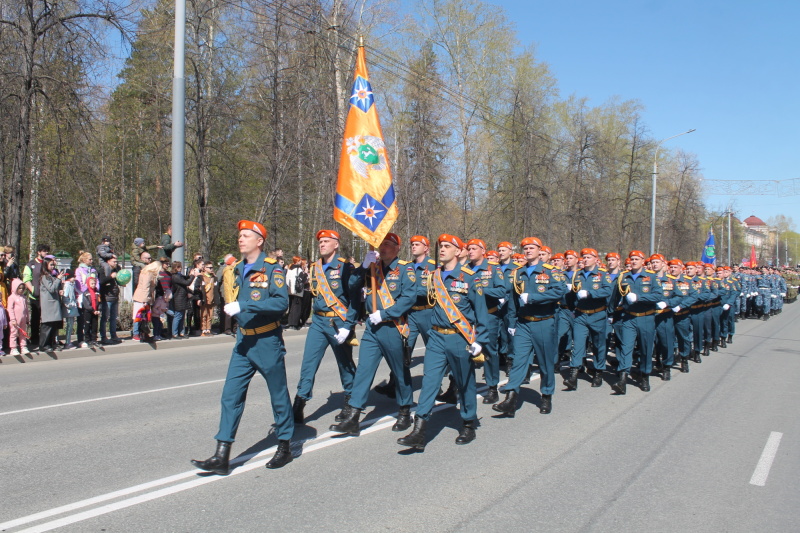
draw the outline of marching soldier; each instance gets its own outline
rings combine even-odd
[[[631,367],[634,348],[638,339],[642,354],[640,360],[641,390],[647,393],[650,389],[649,376],[652,370],[652,356],[655,332],[655,323],[654,316],[657,309],[664,309],[668,305],[664,302],[661,286],[654,272],[644,269],[645,256],[643,252],[636,250],[629,252],[631,268],[619,275],[615,289],[613,301],[622,302],[623,310],[620,327],[620,339],[621,345],[618,370],[618,381],[612,385],[612,389],[620,395],[626,394],[626,381]]]
[[[499,265],[484,258],[486,245],[482,239],[470,239],[467,244],[468,257],[470,261],[468,268],[475,272],[475,278],[481,280],[483,297],[488,310],[485,325],[488,331],[489,339],[487,343],[482,345],[485,359],[484,368],[485,381],[489,389],[483,399],[483,404],[494,404],[499,400],[498,391],[499,375],[500,369],[498,351],[499,331],[503,324],[504,306],[507,294],[507,287],[502,270]]]
[[[607,344],[609,352],[613,351],[618,354],[618,349],[619,345],[617,337],[617,331],[620,322],[622,307],[616,304],[620,302],[612,302],[613,290],[611,295],[608,300],[609,312],[607,319]],[[619,253],[615,252],[608,252],[605,257],[607,265],[607,271],[612,281],[612,285],[615,285],[618,277],[621,271],[621,258]]]
[[[517,268],[511,274],[512,296],[509,301],[509,333],[513,336],[515,358],[506,389],[506,396],[503,402],[493,405],[493,410],[514,418],[520,388],[525,378],[532,352],[535,356],[541,372],[541,388],[542,400],[539,413],[548,414],[552,409],[552,398],[555,388],[555,366],[558,357],[555,313],[559,302],[567,291],[566,279],[564,275],[549,264],[543,264],[539,259],[539,252],[542,246],[541,241],[535,237],[529,237],[522,240],[521,245],[527,260],[526,265]]]
[[[677,278],[668,272],[668,267],[665,257],[661,254],[653,254],[650,258],[650,264],[661,285],[665,302],[667,303],[667,308],[656,310],[655,321],[656,332],[655,353],[655,359],[658,363],[656,370],[660,372],[663,381],[669,381],[671,377],[671,369],[674,362],[675,326],[673,308],[679,307],[683,297],[676,285]]]
[[[710,297],[709,290],[705,277],[701,275],[702,262],[687,262],[686,267],[687,275],[694,287],[697,300],[691,305],[690,318],[692,327],[693,343],[693,350],[691,359],[696,363],[702,363],[701,354],[707,355],[706,351],[707,347],[703,346],[703,338],[706,304]]]
[[[342,257],[336,257],[340,242],[340,234],[332,230],[319,230],[316,235],[320,255],[320,259],[311,266],[309,279],[313,301],[312,306],[313,312],[312,323],[306,338],[299,382],[293,406],[294,422],[303,424],[305,404],[311,399],[315,376],[328,345],[332,348],[338,367],[341,381],[345,394],[345,401],[341,412],[336,416],[337,421],[344,420],[349,415],[350,409],[349,405],[356,368],[353,359],[352,344],[355,340],[354,328],[357,321],[361,303],[359,291],[350,289],[349,283],[354,267]]]
[[[456,382],[463,426],[455,442],[461,446],[474,440],[477,421],[477,408],[474,358],[481,358],[483,347],[491,339],[485,323],[488,317],[482,279],[478,273],[459,264],[458,252],[465,247],[460,238],[444,234],[439,237],[439,258],[441,266],[429,275],[429,297],[435,306],[432,315],[430,336],[424,359],[424,376],[412,432],[396,441],[401,445],[423,451],[426,445],[426,427],[435,403],[435,397],[446,369],[448,366]]]
[[[708,303],[705,317],[705,340],[708,344],[711,351],[718,351],[720,331],[720,321],[722,309],[722,305],[721,301],[722,297],[720,283],[720,278],[717,277],[714,265],[706,263],[704,265],[706,277],[712,297]]]
[[[402,431],[410,427],[412,421],[410,409],[413,402],[410,371],[403,361],[409,329],[406,317],[417,297],[416,276],[413,265],[398,259],[401,240],[395,233],[388,233],[379,247],[379,255],[374,251],[368,252],[361,265],[350,278],[350,284],[355,291],[366,287],[368,320],[360,343],[359,362],[354,379],[350,402],[351,410],[348,417],[339,423],[330,426],[331,431],[356,436],[360,434],[359,418],[365,406],[381,358],[385,359],[396,378],[396,400],[399,406],[397,421],[392,428],[393,431]],[[373,262],[377,264],[375,282],[377,289],[375,300],[377,307],[373,307],[371,272],[370,266]]]
[[[499,344],[498,350],[501,358],[505,357],[507,372],[508,375],[513,359],[513,340],[508,332],[508,304],[502,309],[503,323],[500,329]],[[510,242],[504,241],[497,245],[499,260],[499,266],[506,282],[507,294],[511,287],[508,282],[511,269],[517,268],[513,261],[513,247]]]
[[[734,328],[735,305],[739,295],[739,289],[738,282],[731,275],[732,273],[730,267],[725,266],[718,268],[718,274],[720,278],[720,287],[722,295],[722,310],[720,320],[720,334],[719,343],[722,348],[726,348],[729,341],[732,341],[733,328]]]
[[[559,305],[560,309],[558,313],[557,327],[559,342],[559,352],[561,361],[569,361],[572,353],[573,335],[573,329],[575,318],[574,312],[575,306],[575,294],[570,290],[572,286],[579,269],[577,265],[579,257],[577,252],[573,250],[568,250],[564,252],[564,266],[563,270],[566,278],[566,283],[567,291],[563,297]]]
[[[756,292],[755,302],[757,310],[760,316],[765,321],[769,319],[771,312],[771,304],[772,300],[771,287],[771,283],[768,277],[768,267],[762,267],[760,274],[756,276],[755,282]]]
[[[192,460],[192,464],[199,469],[222,475],[228,475],[230,451],[244,408],[250,381],[258,371],[265,379],[269,390],[275,424],[275,432],[279,440],[277,451],[266,467],[271,469],[282,467],[293,460],[289,443],[294,431],[291,400],[288,389],[284,359],[286,354],[280,321],[288,306],[288,293],[285,283],[285,273],[276,260],[266,257],[263,248],[267,233],[266,228],[260,223],[243,220],[238,223],[239,234],[238,243],[243,259],[234,266],[236,301],[224,305],[225,314],[237,317],[239,326],[221,398],[221,414],[219,430],[216,436],[217,448],[213,456],[204,461]]]
[[[691,352],[692,338],[692,324],[690,316],[691,308],[697,301],[698,294],[690,278],[683,273],[683,263],[678,259],[673,259],[668,262],[670,273],[673,279],[671,280],[673,293],[672,308],[675,335],[678,345],[678,352],[681,363],[681,373],[689,373],[689,360]]]
[[[570,364],[570,373],[564,384],[568,390],[576,390],[578,385],[578,376],[586,354],[587,340],[591,339],[595,349],[592,376],[592,387],[601,387],[603,382],[602,375],[606,367],[607,310],[609,298],[612,292],[612,281],[606,270],[598,267],[598,252],[591,248],[583,248],[580,253],[583,260],[583,268],[574,278],[570,289],[576,295],[575,314],[573,330],[574,346]]]

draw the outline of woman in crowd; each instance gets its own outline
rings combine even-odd
[[[192,304],[189,294],[190,288],[195,281],[197,270],[191,269],[189,277],[183,275],[181,262],[176,261],[172,263],[172,290],[173,294],[172,303],[173,316],[172,321],[172,333],[173,339],[180,339],[184,338],[183,331],[185,318],[187,313],[192,313]]]
[[[61,303],[62,285],[61,275],[56,270],[56,261],[53,256],[49,255],[45,257],[40,280],[40,294],[41,316],[40,342],[41,350],[45,352],[54,352],[58,348],[56,335],[62,326],[62,307]]]

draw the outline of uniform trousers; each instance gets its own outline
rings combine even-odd
[[[732,307],[727,310],[725,310],[720,307],[721,311],[720,316],[720,337],[725,338],[730,334],[732,334],[733,314],[733,309]]]
[[[253,376],[257,371],[264,377],[269,391],[275,425],[275,433],[279,440],[290,440],[294,431],[294,422],[291,401],[287,384],[285,364],[285,349],[281,327],[259,335],[244,336],[240,329],[231,357],[221,399],[221,414],[219,431],[215,437],[216,440],[230,442],[234,441],[244,408],[248,389]]]
[[[660,313],[655,316],[656,340],[656,355],[661,357],[662,362],[665,367],[670,367],[674,362],[675,330],[675,324],[672,311],[667,310],[666,312]]]
[[[384,358],[395,376],[396,399],[399,406],[410,406],[413,402],[413,392],[409,368],[403,364],[403,338],[393,323],[388,321],[375,325],[368,323],[360,342],[358,363],[351,394],[350,405],[356,409],[364,409],[379,363]]]
[[[690,317],[692,328],[692,338],[695,351],[700,352],[703,348],[703,343],[704,339],[703,335],[705,318],[706,309],[703,308],[699,309],[692,308],[690,312]]]
[[[680,357],[688,357],[691,351],[692,337],[692,320],[691,322],[690,311],[685,313],[680,313],[674,316],[674,322],[675,336],[677,340],[678,349]]]
[[[352,346],[348,344],[339,344],[334,337],[345,323],[337,317],[329,318],[314,315],[306,338],[300,376],[297,388],[297,396],[307,400],[311,399],[315,378],[323,357],[328,347],[332,348],[338,367],[341,381],[345,394],[351,395],[356,371],[356,366],[353,360],[352,351]],[[330,325],[330,320],[334,321],[335,327]]]
[[[518,392],[526,376],[531,359],[534,353],[540,370],[541,378],[540,390],[542,394],[553,394],[555,390],[555,365],[558,359],[556,322],[554,318],[532,322],[520,320],[517,325],[513,341],[513,345],[515,357],[505,390]]]
[[[720,335],[720,318],[722,309],[718,302],[706,310],[706,313],[704,325],[705,341],[710,343],[714,340],[719,339]]]
[[[443,334],[435,331],[431,331],[424,358],[424,374],[416,414],[423,419],[429,419],[435,403],[435,398],[439,391],[440,384],[448,367],[455,381],[460,409],[460,414],[463,420],[472,421],[477,419],[477,405],[475,371],[475,366],[470,357],[467,343],[463,336],[457,333],[451,334]]]
[[[638,339],[641,353],[639,368],[643,375],[649,375],[652,370],[652,360],[655,332],[655,315],[648,315],[639,317],[624,313],[619,330],[621,347],[619,358],[619,365],[617,370],[621,372],[628,372],[631,367],[634,348]]]
[[[573,328],[575,317],[571,309],[559,308],[558,313],[557,329],[558,341],[558,352],[563,353],[571,349],[572,349],[573,339]]]
[[[433,314],[433,308],[420,310],[410,311],[408,315],[408,324],[410,332],[407,341],[409,348],[413,350],[417,339],[421,334],[424,345],[427,346],[429,338],[430,327]]]
[[[607,350],[606,348],[608,329],[607,313],[603,312],[597,312],[590,314],[586,314],[576,310],[573,328],[573,334],[574,346],[569,367],[576,368],[582,366],[587,350],[586,351],[587,339],[590,338],[595,347],[594,368],[598,370],[604,370],[606,367],[606,356]]]
[[[486,385],[492,387],[498,386],[500,373],[500,367],[498,347],[499,343],[499,332],[502,327],[502,318],[496,315],[489,313],[487,321],[487,327],[489,335],[489,341],[486,345],[482,347],[485,357],[484,368],[484,377]]]
[[[771,292],[769,288],[761,288],[761,287],[757,289],[758,293],[756,297],[756,305],[760,313],[767,315],[770,313],[771,307]]]

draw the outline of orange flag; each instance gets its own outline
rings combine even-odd
[[[377,248],[398,217],[398,211],[389,164],[389,160],[375,104],[374,95],[367,71],[363,44],[359,46],[353,85],[343,139],[334,207],[334,219],[373,246]]]

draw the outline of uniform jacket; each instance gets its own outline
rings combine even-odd
[[[529,276],[527,266],[516,267],[512,270],[510,276],[513,289],[513,297],[510,298],[508,314],[509,328],[516,328],[519,317],[526,316],[541,318],[554,315],[559,302],[567,292],[567,281],[564,273],[549,264],[536,263]],[[520,294],[527,294],[527,303],[523,304],[520,299]]]
[[[486,301],[486,307],[492,311],[492,314],[497,314],[501,305],[499,301],[501,299],[508,300],[508,286],[499,264],[485,259],[479,265],[475,266],[470,265],[468,268],[475,272],[475,277],[480,280],[484,297]]]
[[[475,271],[466,266],[458,266],[444,277],[442,281],[456,307],[464,317],[475,329],[475,341],[482,346],[486,346],[490,342],[489,331],[487,327],[489,317],[483,283],[483,279],[479,271]],[[452,328],[453,326],[441,305],[437,302],[433,309],[431,325],[443,328]],[[433,283],[429,276],[429,286]]]
[[[584,310],[593,310],[607,307],[609,298],[613,291],[612,279],[606,270],[596,266],[589,271],[579,270],[574,277],[571,289],[576,295],[575,307],[577,311]],[[588,291],[588,297],[581,299],[577,299],[577,291],[584,290]]]
[[[241,261],[235,264],[234,273],[234,291],[239,290],[236,300],[240,305],[241,311],[236,317],[240,326],[249,329],[254,329],[280,320],[288,308],[288,291],[286,286],[285,271],[275,259],[269,258],[262,251],[254,262],[253,266],[246,276],[243,275],[245,264]]]
[[[341,328],[352,330],[356,324],[361,306],[360,290],[356,284],[351,284],[351,279],[355,270],[354,266],[343,258],[339,257],[334,259],[324,267],[324,275],[332,292],[347,309],[345,321]],[[316,294],[312,303],[313,312],[327,312],[331,311],[318,287],[316,279],[318,264],[314,263],[310,266],[309,277],[309,282],[314,290],[312,294]],[[312,321],[323,319],[323,325],[327,325],[329,319],[314,314]]]
[[[395,304],[388,308],[384,308],[379,295],[376,301],[382,320],[395,320],[405,316],[417,300],[416,274],[413,265],[409,262],[395,258],[386,266],[379,260],[378,268],[382,268],[386,284]],[[367,288],[366,307],[368,314],[375,312],[372,308],[371,285],[369,278],[370,269],[359,266],[350,277],[350,283],[355,291]]]
[[[620,297],[616,300],[621,302],[624,312],[629,313],[646,313],[655,309],[656,303],[664,300],[664,294],[655,272],[643,268],[635,279],[630,271],[625,271],[621,273],[614,288],[615,295]],[[629,303],[627,295],[630,292],[637,294],[637,299],[633,304]]]

